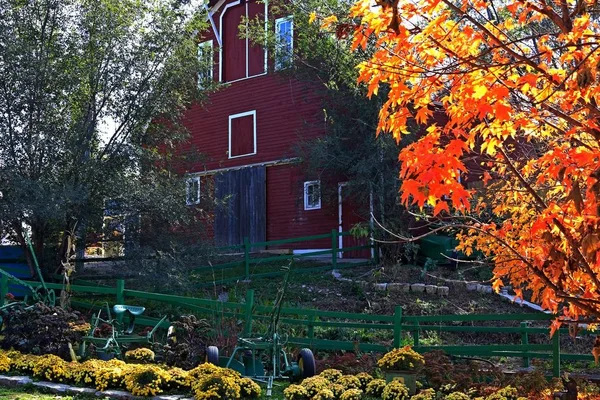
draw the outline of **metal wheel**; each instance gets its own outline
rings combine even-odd
[[[314,356],[311,350],[307,348],[300,349],[297,359],[298,365],[301,372],[302,378],[306,378],[314,376],[316,373],[316,365],[315,361]]]

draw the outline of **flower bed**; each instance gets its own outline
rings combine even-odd
[[[165,392],[192,393],[196,400],[231,400],[260,398],[262,394],[261,388],[252,380],[241,376],[238,372],[208,364],[203,364],[190,370],[153,364],[130,364],[114,359],[109,361],[93,360],[82,362],[68,362],[54,355],[35,356],[12,351],[0,351],[0,373],[17,373],[31,375],[36,378],[53,382],[93,387],[101,391],[109,389],[122,389],[139,396],[154,396]],[[387,383],[383,380],[366,373],[350,375],[335,369],[326,369],[318,375],[288,386],[283,392],[284,400],[506,400],[551,400],[553,392],[561,388],[559,382],[547,382],[534,374],[516,379],[516,386],[496,385],[481,385],[460,390],[456,382],[450,382],[425,389],[421,383],[416,394],[411,396],[406,386],[398,380]],[[600,400],[600,389],[596,386],[581,385],[578,399]],[[140,350],[130,354],[130,358],[137,361],[148,362],[152,355],[149,351]],[[281,400],[276,394],[273,400]],[[398,353],[387,357],[397,357]],[[439,383],[437,378],[433,382]]]
[[[57,383],[69,383],[86,386],[91,386],[101,391],[109,389],[119,389],[126,390],[137,396],[153,396],[170,391],[177,391],[194,394],[195,399],[202,400],[225,399],[235,400],[240,399],[252,399],[260,397],[262,390],[256,383],[232,370],[218,367],[211,364],[203,364],[191,370],[185,371],[181,369],[145,364],[128,364],[119,360],[102,361],[98,360],[90,360],[83,362],[68,362],[54,355],[35,356],[14,351],[0,351],[0,372],[31,374],[36,378]]]

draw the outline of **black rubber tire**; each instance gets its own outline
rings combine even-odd
[[[206,354],[205,361],[214,365],[217,366],[219,365],[219,351],[218,347],[214,346],[208,346],[206,350]]]
[[[302,378],[306,378],[314,376],[316,373],[316,365],[315,361],[314,356],[311,350],[307,348],[300,349],[297,359],[297,361],[301,371]]]

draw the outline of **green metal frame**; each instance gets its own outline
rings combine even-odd
[[[302,370],[298,363],[289,360],[284,347],[287,343],[279,333],[280,318],[283,301],[288,285],[293,263],[293,258],[288,267],[283,268],[285,273],[283,283],[278,292],[270,317],[270,321],[266,334],[256,337],[251,337],[250,333],[252,329],[252,308],[254,304],[254,290],[247,291],[244,336],[239,338],[236,346],[224,366],[228,368],[241,369],[239,365],[243,365],[243,374],[257,381],[266,383],[267,387],[266,395],[271,397],[274,380],[285,379],[292,381],[301,377]]]
[[[106,309],[107,319],[102,319],[102,308],[92,318],[92,324],[87,336],[83,337],[79,350],[80,356],[85,357],[88,351],[88,342],[97,345],[101,345],[95,349],[107,354],[112,354],[118,358],[122,358],[122,353],[121,348],[126,345],[137,343],[145,343],[152,344],[155,333],[166,319],[166,316],[162,317],[145,336],[131,334],[135,323],[135,317],[143,313],[143,307],[139,307],[123,305],[114,305],[113,311],[117,310],[120,311],[118,315],[124,312],[128,313],[130,318],[125,324],[118,318],[113,318],[108,303],[105,303]],[[94,333],[101,324],[107,324],[111,326],[111,334],[108,338],[102,337],[95,337]],[[142,310],[138,313],[134,313],[126,309],[130,307],[141,308]],[[116,308],[124,306],[125,310],[121,311]]]

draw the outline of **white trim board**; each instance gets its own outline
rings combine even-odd
[[[231,159],[255,155],[257,154],[257,121],[256,110],[254,110],[245,112],[231,115],[229,115],[228,142],[228,158]],[[232,120],[239,118],[247,117],[248,116],[253,116],[253,152],[245,154],[233,156],[231,155],[232,151]]]
[[[292,164],[300,162],[302,160],[299,158],[289,158],[283,159],[270,161],[247,164],[239,166],[221,168],[209,170],[190,173],[186,174],[186,176],[202,176],[213,175],[218,173],[248,168],[260,166],[271,167]]]

